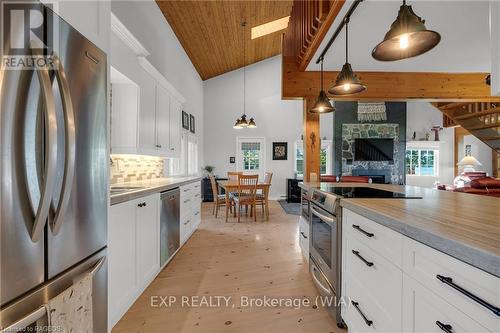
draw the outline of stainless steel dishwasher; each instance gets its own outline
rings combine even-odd
[[[177,250],[180,244],[180,192],[179,187],[168,191],[161,192],[160,197],[161,201],[160,218],[160,263],[162,267]]]

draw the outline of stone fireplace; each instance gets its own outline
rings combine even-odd
[[[335,113],[334,133],[335,149],[334,174],[339,175],[367,176],[371,177],[373,182],[379,182],[397,184],[404,184],[405,180],[404,169],[405,158],[406,118],[406,103],[400,102],[386,102],[386,106],[387,120],[383,122],[359,122],[357,116],[357,102],[339,102],[335,101],[335,106],[337,110]],[[369,139],[374,138],[394,140],[393,157],[393,161],[354,161],[355,138],[364,138]]]

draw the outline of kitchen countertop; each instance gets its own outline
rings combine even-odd
[[[136,189],[116,194],[112,194],[110,197],[111,205],[113,205],[132,200],[152,194],[167,190],[201,180],[201,177],[196,176],[192,177],[180,177],[162,178],[138,181],[114,184],[110,187],[141,187]]]
[[[388,185],[379,184],[327,183],[331,186],[359,186],[370,187],[407,193],[408,195],[421,196],[422,199],[347,198],[340,201],[341,206],[422,243],[496,276],[500,278],[500,199],[486,196],[437,190],[433,189],[410,186]],[[320,188],[319,184],[301,183],[300,186],[307,189],[314,188]]]

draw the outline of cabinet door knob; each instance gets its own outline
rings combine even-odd
[[[163,146],[161,145],[156,145],[157,148],[161,148]]]

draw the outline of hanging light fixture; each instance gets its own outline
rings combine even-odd
[[[321,64],[320,79],[321,89],[318,97],[313,107],[310,111],[312,113],[326,113],[333,112],[336,110],[335,109],[332,105],[323,88],[323,57],[321,57]]]
[[[256,128],[257,126],[253,117],[248,122],[246,112],[246,45],[245,32],[246,22],[244,21],[242,22],[243,32],[244,49],[243,51],[244,55],[243,74],[243,115],[237,119],[235,124],[233,127],[234,129],[251,128]]]
[[[356,94],[362,92],[366,90],[366,86],[362,84],[358,77],[353,71],[351,65],[348,61],[348,31],[349,17],[346,17],[345,20],[346,42],[346,61],[336,79],[335,85],[327,91],[334,95],[347,95]]]
[[[406,5],[406,0],[403,0],[403,3],[399,10],[397,18],[392,24],[389,31],[385,35],[384,40],[375,47],[372,52],[373,58],[382,61],[394,61],[417,56],[426,52],[432,49],[440,42],[441,38],[440,34],[436,31],[428,30],[425,25],[425,21],[413,11],[412,6]]]

